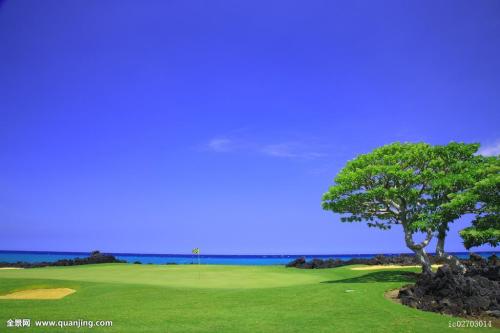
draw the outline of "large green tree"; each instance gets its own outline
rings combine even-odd
[[[431,157],[429,161],[429,167],[432,171],[432,177],[430,177],[426,186],[426,194],[432,199],[429,202],[431,206],[428,212],[432,226],[436,231],[437,241],[435,255],[453,265],[465,270],[465,268],[456,257],[450,255],[445,252],[445,241],[449,228],[449,224],[453,222],[465,214],[472,212],[475,203],[474,198],[470,197],[466,204],[463,199],[460,204],[456,199],[467,192],[480,180],[484,177],[485,162],[483,157],[476,154],[479,147],[479,144],[473,144],[455,143],[453,142],[446,145],[437,145],[431,147]]]
[[[453,209],[468,207],[475,216],[471,226],[461,231],[460,234],[464,242],[464,246],[468,249],[472,247],[487,244],[494,246],[500,245],[500,160],[498,156],[484,158],[485,165],[480,171],[481,179],[475,183],[471,189],[453,198],[450,203]]]
[[[429,166],[431,151],[431,146],[424,143],[411,144],[407,143],[395,143],[375,149],[372,153],[360,155],[346,165],[335,178],[335,183],[323,196],[322,208],[343,214],[341,222],[357,222],[366,221],[369,226],[384,229],[389,229],[394,225],[401,225],[404,232],[405,241],[408,248],[414,252],[422,264],[423,272],[431,272],[431,266],[425,248],[431,240],[433,235],[432,226],[422,218],[430,208],[429,197],[426,193],[426,188],[432,172]],[[413,234],[419,231],[425,232],[426,236],[423,241],[418,243],[414,241]]]
[[[461,266],[457,259],[445,254],[444,246],[448,225],[471,209],[470,202],[466,204],[450,203],[454,195],[466,192],[477,180],[481,160],[474,155],[479,146],[455,143],[443,146],[433,146],[423,143],[394,143],[376,149],[368,154],[361,155],[347,163],[335,179],[335,183],[323,197],[322,205],[324,209],[343,214],[341,222],[355,222],[366,221],[370,226],[388,230],[394,225],[401,225],[407,247],[414,252],[420,261],[424,272],[431,272],[431,265],[425,249],[435,234],[438,238],[437,253],[455,265]],[[414,235],[420,232],[425,232],[425,239],[420,242],[414,242]]]

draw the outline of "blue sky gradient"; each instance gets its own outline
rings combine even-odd
[[[186,253],[199,246],[203,253],[226,254],[371,253],[406,251],[401,230],[379,231],[362,224],[340,224],[338,216],[320,209],[321,196],[345,162],[380,145],[398,141],[423,141],[440,145],[451,141],[480,142],[486,155],[500,153],[500,1],[237,1],[4,1],[0,3],[0,249],[88,251],[94,249],[119,252]],[[453,251],[464,250],[456,231],[469,224],[466,218],[453,225],[446,249]]]

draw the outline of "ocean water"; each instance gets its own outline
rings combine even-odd
[[[377,254],[350,254],[324,255],[313,255],[309,254],[307,255],[199,255],[200,264],[239,265],[283,265],[299,257],[327,259],[329,258],[346,260],[354,258],[372,258]],[[53,252],[31,251],[0,251],[0,262],[5,262],[14,263],[19,261],[32,263],[39,262],[51,262],[63,259],[71,259],[88,256],[91,253],[85,252]],[[121,253],[110,253],[122,260],[132,263],[138,261],[144,264],[164,264],[168,263],[185,264],[198,264],[198,256],[194,255],[168,254],[143,254]],[[500,252],[476,252],[485,258],[495,253],[499,257]],[[453,254],[461,258],[467,258],[470,252],[457,252]],[[400,253],[388,253],[384,255],[391,256],[397,255]]]

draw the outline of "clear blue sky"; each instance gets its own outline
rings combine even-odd
[[[0,249],[27,250],[93,250],[162,253],[188,253],[196,245],[205,253],[370,253],[406,251],[401,230],[378,231],[361,224],[342,224],[334,213],[321,211],[320,200],[338,171],[350,158],[392,141],[423,141],[443,144],[452,140],[483,143],[485,154],[500,152],[500,2],[495,0],[473,1],[141,1],[8,1],[0,1]],[[447,250],[463,250],[456,231],[468,224],[466,219],[452,227]]]

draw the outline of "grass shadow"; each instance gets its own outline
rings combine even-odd
[[[417,273],[401,271],[380,271],[370,273],[357,277],[337,280],[324,281],[320,283],[364,283],[387,282],[415,282],[417,275]]]

